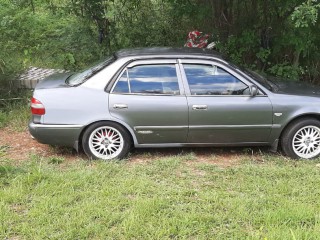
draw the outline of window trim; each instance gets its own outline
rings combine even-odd
[[[117,77],[117,78],[112,87],[109,94],[128,95],[142,95],[163,96],[178,96],[185,95],[185,91],[184,86],[182,82],[182,78],[179,66],[176,59],[163,59],[159,60],[140,60],[129,63],[120,73]],[[176,74],[178,82],[179,92],[178,94],[155,93],[131,93],[131,87],[130,82],[129,84],[130,79],[129,76],[128,69],[133,68],[139,66],[143,66],[145,65],[173,65],[175,66]],[[128,93],[117,93],[113,92],[115,87],[126,70],[127,74],[127,77],[129,90],[130,92]]]
[[[226,65],[216,61],[192,59],[178,59],[181,74],[183,83],[184,84],[185,92],[187,97],[248,97],[252,95],[192,95],[191,92],[187,78],[183,64],[207,65],[210,65],[214,67],[219,67],[236,78],[248,87],[253,84],[253,83],[249,81],[232,69],[227,67]],[[266,94],[261,90],[259,86],[258,85],[259,92],[260,94],[255,96],[257,97],[266,96]]]
[[[118,82],[124,73],[127,72],[127,82],[129,90],[131,93],[130,85],[128,79],[128,72],[126,67],[123,69],[122,70],[118,76],[110,91],[111,94],[112,92],[113,94],[114,89],[116,86]],[[127,93],[114,93],[115,94],[129,94]]]

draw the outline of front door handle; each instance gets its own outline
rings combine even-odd
[[[115,109],[128,109],[128,105],[126,104],[114,104],[113,107]]]
[[[208,109],[207,105],[193,105],[192,108],[194,110],[207,110]]]

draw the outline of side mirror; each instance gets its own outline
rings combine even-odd
[[[257,95],[259,91],[258,87],[256,85],[252,85],[248,87],[250,88],[250,94],[252,97]]]

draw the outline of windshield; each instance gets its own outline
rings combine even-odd
[[[277,91],[277,85],[265,77],[254,71],[247,69],[243,67],[240,67],[231,63],[232,66],[237,69],[240,70],[250,77],[255,80],[260,84],[266,88],[271,91]]]
[[[271,77],[265,77],[261,75],[254,71],[250,70],[245,70],[245,73],[252,77],[253,78],[266,88],[271,91],[276,92],[279,90],[278,87],[278,85],[269,79]]]
[[[110,57],[106,59],[105,59],[90,67],[89,67],[84,70],[73,74],[69,77],[67,78],[66,83],[70,86],[74,86],[82,84],[84,82],[93,75],[112,63],[115,60],[114,57]]]
[[[272,90],[272,87],[267,79],[261,75],[256,72],[255,72],[251,70],[245,69],[244,72],[265,87],[270,90]]]

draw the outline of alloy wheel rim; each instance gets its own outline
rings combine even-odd
[[[314,126],[306,126],[297,131],[293,138],[292,145],[294,151],[296,155],[297,155],[301,158],[303,158],[307,159],[312,158],[316,156],[320,153],[320,130],[318,127]]]
[[[123,149],[124,145],[124,141],[122,136],[120,132],[116,129],[111,127],[106,126],[95,129],[92,133],[89,138],[89,147],[91,151],[97,158],[104,159],[106,160],[115,158],[120,154]]]

